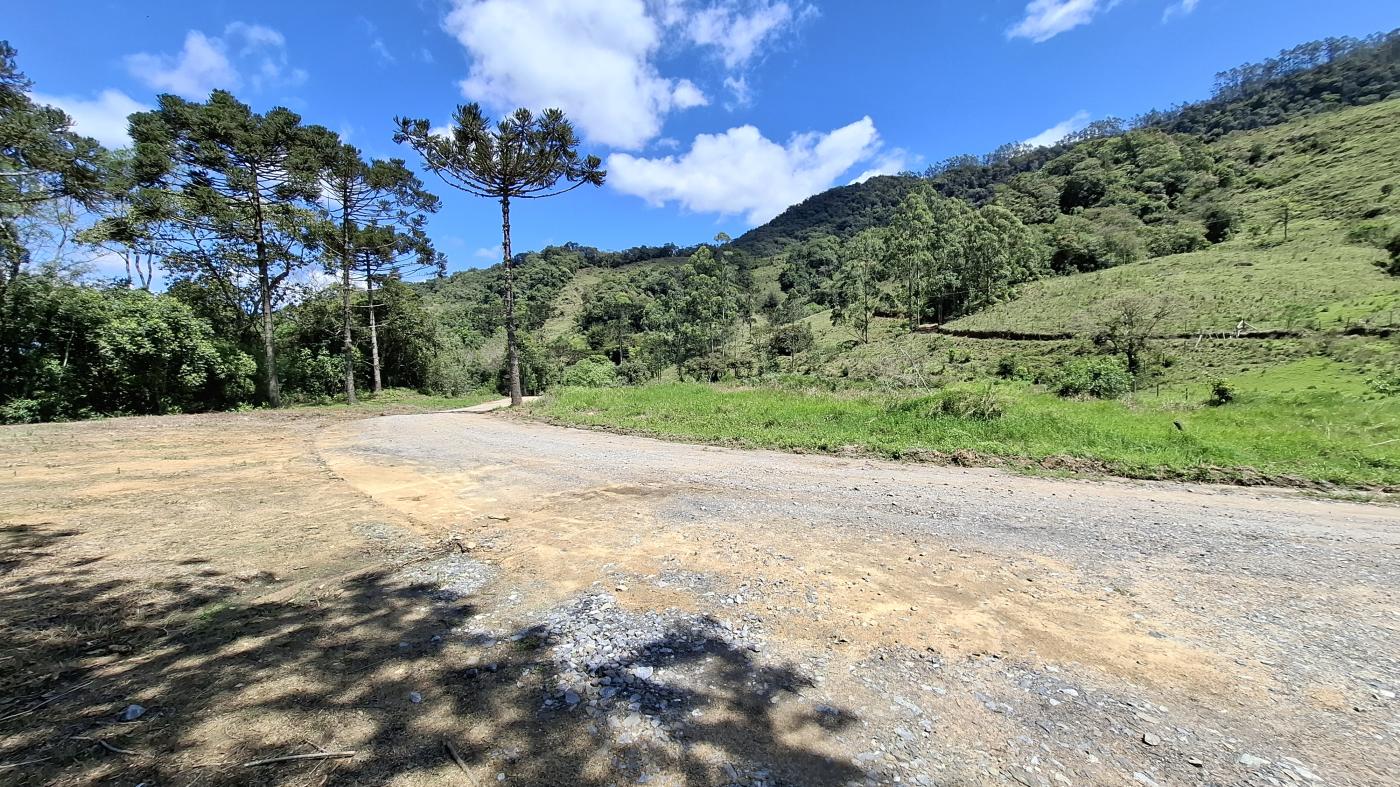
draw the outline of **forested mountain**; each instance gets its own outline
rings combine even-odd
[[[64,113],[33,103],[11,49],[0,50],[0,152],[0,422],[22,422],[328,400],[357,386],[454,393],[503,386],[506,374],[505,303],[512,287],[520,366],[528,392],[559,384],[605,385],[664,377],[748,379],[799,368],[862,376],[831,356],[953,323],[971,330],[1015,331],[1020,323],[1068,335],[1067,320],[1011,306],[1031,291],[1078,304],[1120,294],[1046,282],[1105,281],[1127,290],[1150,259],[1191,273],[1184,288],[1232,293],[1218,308],[1196,312],[1189,326],[1266,315],[1290,329],[1395,311],[1386,274],[1400,274],[1400,211],[1394,205],[1400,146],[1387,128],[1399,124],[1400,33],[1316,42],[1220,75],[1212,99],[1133,120],[1101,119],[1053,146],[1004,145],[986,156],[956,156],[915,175],[882,176],[815,195],[739,238],[684,248],[672,244],[608,251],[572,243],[512,255],[510,264],[440,276],[443,261],[424,233],[424,216],[437,208],[437,198],[397,159],[368,161],[334,134],[282,108],[259,113],[220,90],[201,103],[164,95],[157,109],[131,116],[134,151],[113,153],[73,132]],[[1253,304],[1261,259],[1296,282],[1303,270],[1344,272],[1350,286],[1297,292],[1268,309]],[[53,251],[55,238],[125,260],[128,275],[97,285],[77,279]],[[1297,239],[1300,229],[1322,252],[1280,258],[1271,250]],[[1339,110],[1355,114],[1355,130],[1306,122]],[[165,290],[151,293],[155,267],[164,272]]]
[[[1331,38],[1301,44],[1259,63],[1247,64],[1217,74],[1211,98],[1165,110],[1149,110],[1128,123],[1114,117],[1097,121],[1053,146],[1033,148],[1015,142],[1003,145],[987,155],[957,155],[929,167],[921,174],[940,194],[982,205],[994,199],[997,186],[1018,175],[1036,170],[1078,143],[1137,130],[1155,129],[1213,140],[1231,132],[1273,125],[1306,115],[1373,103],[1400,95],[1400,30],[1359,38]],[[846,238],[864,229],[887,221],[901,198],[917,184],[914,176],[899,176],[834,188],[813,196],[739,237],[735,245],[758,255],[777,253],[788,242],[825,234]]]
[[[793,242],[824,234],[845,237],[886,222],[900,202],[920,182],[919,178],[908,175],[873,177],[861,183],[838,187],[816,194],[789,208],[767,223],[750,230],[734,241],[736,246],[759,257],[777,253]]]

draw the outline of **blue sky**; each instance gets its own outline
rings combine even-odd
[[[342,134],[372,157],[413,157],[392,142],[392,117],[403,114],[445,124],[455,104],[477,99],[495,114],[518,105],[563,107],[610,171],[607,186],[522,205],[513,212],[516,250],[572,240],[605,248],[708,240],[721,230],[735,236],[808,195],[874,173],[913,169],[956,153],[984,152],[1010,140],[1049,140],[1096,117],[1124,116],[1206,96],[1215,72],[1321,36],[1366,34],[1400,25],[1394,3],[1380,0],[999,0],[981,2],[865,0],[407,0],[395,2],[139,2],[63,3],[11,0],[3,34],[15,45],[38,98],[68,109],[82,131],[116,146],[125,140],[123,118],[168,91],[199,99],[216,87],[227,88],[259,110],[282,104]],[[431,221],[431,233],[454,269],[487,265],[499,252],[498,207],[440,186],[445,208]]]

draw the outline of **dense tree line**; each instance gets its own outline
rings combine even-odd
[[[414,271],[442,271],[445,262],[425,236],[424,218],[438,203],[400,160],[368,161],[326,128],[309,124],[285,107],[258,114],[226,91],[215,91],[204,103],[161,95],[156,109],[130,117],[131,150],[110,151],[76,133],[62,111],[34,103],[13,49],[0,42],[0,380],[0,421],[19,421],[204,410],[343,394],[353,399],[356,382],[451,389],[455,383],[435,367],[436,347],[444,338],[401,278]],[[85,262],[119,260],[125,273],[96,284],[79,280]],[[335,275],[336,286],[318,286],[317,276]],[[159,274],[163,291],[150,292]]]

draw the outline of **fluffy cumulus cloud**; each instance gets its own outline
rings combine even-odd
[[[750,224],[761,224],[796,202],[831,186],[840,176],[858,164],[875,160],[882,153],[879,135],[871,118],[867,117],[827,133],[797,134],[782,145],[766,138],[753,125],[740,126],[719,134],[698,134],[687,153],[647,159],[620,152],[608,158],[609,183],[622,192],[641,197],[656,206],[674,202],[691,211],[729,215],[742,214]]]
[[[660,29],[641,0],[459,0],[444,22],[446,28],[466,49],[473,60],[467,77],[461,84],[463,95],[503,111],[516,106],[563,108],[591,140],[620,148],[637,148],[659,133],[663,117],[673,109],[693,106],[704,97],[692,83],[662,77],[651,61],[661,42]]]
[[[1025,140],[1024,144],[1035,147],[1054,145],[1062,140],[1071,133],[1084,128],[1089,122],[1091,118],[1088,112],[1081,110],[1070,117]]]
[[[563,108],[590,141],[622,149],[638,149],[660,134],[665,118],[672,112],[710,104],[710,97],[694,80],[663,74],[657,62],[660,52],[690,46],[715,55],[733,84],[742,84],[742,70],[787,31],[811,13],[809,5],[765,0],[455,0],[443,26],[466,50],[472,63],[460,87],[464,96],[502,113],[518,106]]]
[[[233,22],[227,26],[221,36],[211,36],[197,30],[188,31],[182,48],[178,54],[139,53],[128,56],[124,61],[130,74],[152,89],[193,99],[205,98],[214,89],[237,89],[247,85],[256,90],[277,86],[293,86],[306,80],[306,72],[289,66],[284,35],[272,28],[241,22]]]
[[[76,132],[95,139],[106,147],[117,148],[130,145],[127,117],[131,114],[152,108],[136,101],[121,91],[109,89],[103,91],[94,99],[36,94],[32,96],[34,102],[60,108],[72,118]]]

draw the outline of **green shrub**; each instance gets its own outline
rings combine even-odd
[[[629,359],[622,362],[616,369],[618,379],[625,384],[636,385],[647,381],[655,377],[655,371],[640,360]]]
[[[981,421],[992,421],[1002,417],[1006,410],[1006,401],[988,386],[980,390],[946,389],[936,394],[902,401],[890,409],[894,411],[909,413],[928,418],[956,418]]]
[[[997,376],[1003,379],[1018,379],[1026,377],[1028,373],[1026,368],[1019,357],[1015,355],[1005,355],[997,360],[995,372]]]
[[[1179,223],[1154,227],[1149,231],[1146,243],[1147,252],[1150,257],[1158,257],[1191,252],[1210,247],[1205,226],[1197,222],[1185,221]],[[1228,225],[1224,232],[1228,235]]]
[[[0,424],[22,424],[35,423],[45,420],[42,402],[32,399],[19,398],[0,404]]]
[[[617,368],[609,360],[598,358],[585,358],[566,368],[563,373],[562,380],[563,385],[591,388],[609,387],[617,384],[618,380]]]
[[[1368,385],[1377,393],[1387,396],[1400,395],[1400,363],[1379,369],[1379,370],[1367,380]]]
[[[1123,364],[1116,359],[1100,357],[1075,360],[1064,366],[1060,371],[1055,384],[1055,393],[1066,397],[1085,396],[1102,399],[1118,398],[1128,393],[1132,386],[1132,377]]]
[[[1211,395],[1208,403],[1213,406],[1222,406],[1232,401],[1236,398],[1237,392],[1234,386],[1226,380],[1221,378],[1217,378],[1211,381]]]

